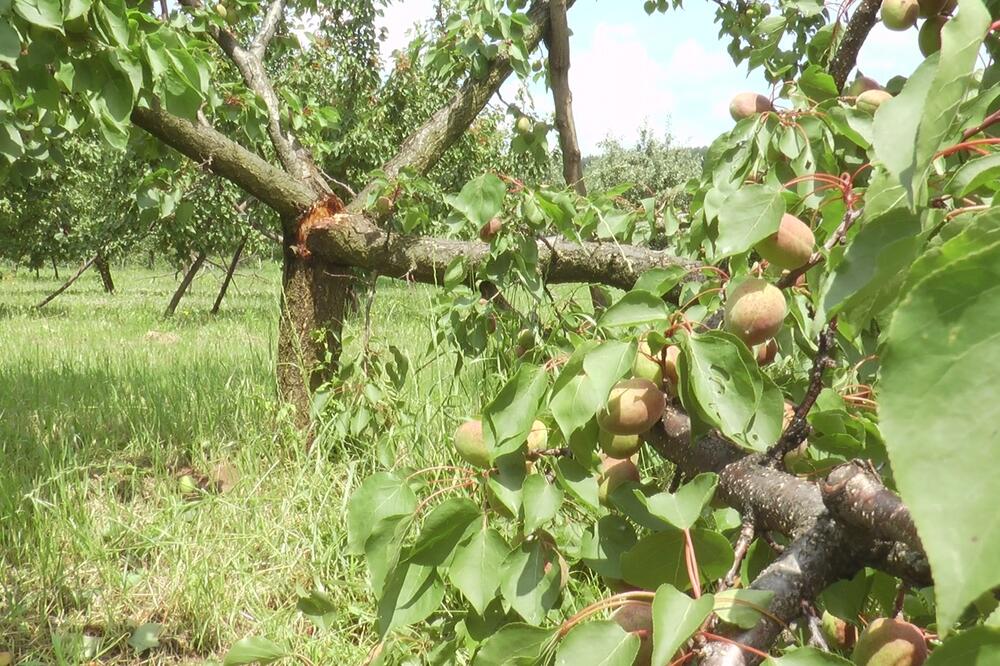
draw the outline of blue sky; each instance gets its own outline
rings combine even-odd
[[[714,4],[706,0],[687,0],[685,8],[648,16],[642,8],[643,0],[578,0],[568,14],[572,32],[570,81],[574,96],[574,111],[582,152],[593,153],[598,143],[610,134],[631,143],[644,123],[659,133],[669,130],[679,145],[705,145],[732,125],[727,106],[732,95],[745,89],[769,93],[769,88],[758,71],[748,75],[746,65],[735,66],[717,35],[718,29],[714,23]],[[862,50],[858,65],[862,72],[883,83],[896,74],[910,75],[922,59],[918,49],[916,29],[902,33],[888,31],[878,23]],[[406,43],[406,32],[414,22],[427,19],[433,12],[433,0],[397,0],[386,11],[385,24],[389,31],[386,53]],[[551,113],[549,93],[540,86],[529,87],[539,113]],[[519,84],[512,80],[501,90],[505,99],[512,100]]]

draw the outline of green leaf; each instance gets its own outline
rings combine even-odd
[[[946,187],[947,191],[957,198],[965,197],[970,193],[990,183],[995,183],[1000,177],[1000,153],[994,153],[971,160],[962,165],[954,174]]]
[[[961,105],[974,81],[973,77],[980,49],[991,22],[991,15],[981,0],[959,0],[959,13],[946,22],[941,32],[941,45],[937,69],[927,97],[916,138],[915,157],[911,183],[901,177],[901,183],[911,192],[911,201],[915,200],[913,193],[919,189],[915,182],[924,180],[934,155],[942,146],[945,139],[952,135]]]
[[[517,450],[525,442],[547,388],[547,375],[544,368],[524,363],[483,411],[484,437],[492,459]]]
[[[434,508],[423,523],[420,533],[409,554],[409,559],[418,564],[438,566],[446,562],[471,524],[482,519],[482,511],[476,503],[465,497],[455,497],[446,500]]]
[[[12,162],[22,156],[24,152],[23,142],[20,133],[12,123],[4,122],[0,129],[0,154],[4,155]]]
[[[842,260],[835,268],[823,296],[823,305],[827,318],[841,311],[856,313],[856,321],[862,321],[864,316],[877,313],[895,297],[907,269],[916,257],[922,242],[920,219],[907,208],[894,208],[882,216],[867,221],[851,242]]]
[[[662,492],[647,498],[637,493],[637,497],[641,497],[650,513],[682,530],[692,527],[698,519],[704,506],[710,501],[714,494],[718,481],[718,476],[713,473],[702,473],[678,489],[677,493]]]
[[[128,21],[126,17],[127,11],[123,0],[99,0],[94,6],[95,14],[97,21],[97,26],[109,43],[121,47],[129,47],[129,32]]]
[[[446,289],[452,289],[463,282],[467,274],[467,263],[464,255],[460,255],[452,259],[445,271],[443,278],[443,283]]]
[[[524,533],[531,533],[551,520],[556,516],[563,500],[563,493],[561,489],[549,483],[542,474],[530,474],[524,483],[522,505],[524,517]]]
[[[352,554],[361,554],[364,550],[364,544],[378,523],[385,518],[412,515],[417,503],[416,497],[405,481],[390,472],[379,472],[366,479],[354,493],[348,503],[347,514],[348,552]]]
[[[140,654],[152,648],[159,646],[159,637],[163,630],[163,626],[156,623],[146,623],[136,628],[132,633],[128,641],[129,645]]]
[[[718,427],[724,434],[750,449],[763,450],[775,442],[760,438],[760,432],[775,433],[780,422],[783,405],[780,391],[772,390],[747,347],[735,337],[727,333],[713,331],[708,333],[689,336],[684,342],[679,367],[681,378],[681,399],[684,406],[695,418],[691,422],[702,433],[707,427]]]
[[[496,530],[488,527],[475,533],[469,540],[458,547],[455,557],[448,570],[448,578],[466,598],[479,615],[483,615],[488,604],[495,598],[500,583],[497,574],[509,551],[508,545]]]
[[[598,321],[598,325],[605,328],[611,328],[637,326],[649,324],[665,324],[670,314],[669,308],[662,298],[650,292],[638,290],[632,290],[624,295],[615,303],[606,310]]]
[[[945,641],[932,652],[925,666],[991,666],[1000,663],[1000,629],[980,626],[953,636]]]
[[[474,666],[504,666],[517,664],[532,663],[540,657],[543,651],[557,636],[557,629],[546,629],[515,622],[503,627],[483,643],[472,662]]]
[[[774,591],[766,590],[744,589],[730,589],[715,594],[715,603],[714,610],[721,620],[744,629],[749,629],[755,626],[762,617],[762,613],[760,609],[767,610],[774,595]]]
[[[837,655],[829,652],[825,652],[811,647],[800,647],[786,653],[780,657],[771,657],[763,662],[763,666],[852,666],[852,662]]]
[[[466,216],[473,224],[480,226],[494,217],[500,212],[506,189],[503,183],[497,176],[488,173],[482,175],[475,179],[468,182],[457,196],[447,196],[445,199],[447,203]]]
[[[819,102],[839,96],[840,92],[833,77],[820,66],[815,64],[810,64],[802,74],[799,80],[799,85],[803,92],[812,100]]]
[[[63,12],[59,0],[13,0],[13,10],[26,21],[38,27],[62,31]]]
[[[893,98],[882,103],[875,113],[873,125],[873,146],[876,157],[903,186],[912,206],[914,201],[914,178],[916,139],[927,97],[931,90],[939,56],[935,54],[923,61],[909,78],[900,93]]]
[[[307,593],[301,590],[296,605],[297,610],[313,622],[316,627],[322,630],[328,630],[335,626],[339,615],[340,607],[336,600],[329,595],[325,590],[315,589]]]
[[[604,405],[611,388],[621,377],[631,369],[636,349],[636,343],[611,340],[597,345],[589,341],[578,347],[564,367],[555,383],[549,406],[558,425],[567,439],[578,429],[590,422],[599,408]]]
[[[21,49],[20,38],[18,34],[12,26],[4,19],[0,18],[0,62],[5,62],[10,65],[14,66],[20,54]]]
[[[638,279],[633,287],[634,290],[650,292],[657,296],[661,297],[671,291],[688,273],[688,268],[678,265],[665,268],[655,268],[645,271]]]
[[[555,469],[557,474],[557,479],[564,488],[568,492],[575,498],[593,511],[598,511],[599,505],[598,483],[595,476],[573,459],[566,457],[560,457],[556,463]]]
[[[641,641],[637,635],[627,632],[614,621],[592,621],[577,626],[571,630],[561,642],[557,651],[555,662],[556,666],[631,666],[639,650]]]
[[[671,529],[646,536],[622,556],[622,572],[626,581],[643,589],[655,589],[663,584],[669,584],[683,590],[690,589],[690,584],[684,557],[684,536],[681,531]],[[707,580],[723,577],[732,564],[734,556],[732,547],[724,536],[716,532],[695,528],[690,531],[702,579]]]
[[[401,516],[391,516],[380,520],[372,526],[370,534],[364,544],[364,559],[370,573],[370,586],[376,594],[380,594],[386,577],[397,565],[403,550],[403,540],[412,522],[412,514]]]
[[[1000,584],[1000,523],[996,519],[996,479],[1000,477],[1000,444],[995,426],[1000,416],[1000,395],[993,380],[1000,371],[1000,345],[995,344],[1000,325],[1000,243],[950,263],[915,285],[896,310],[888,331],[883,359],[879,412],[882,430],[898,490],[912,514],[935,577],[938,631],[945,635],[967,605],[984,592]],[[928,396],[933,396],[933,409],[928,409]]]
[[[716,261],[729,256],[745,252],[762,240],[778,230],[785,206],[781,190],[774,186],[753,184],[742,188],[728,197],[719,213],[719,231],[716,243]]]
[[[287,651],[268,639],[260,637],[247,637],[234,644],[227,653],[223,662],[224,666],[232,666],[255,663],[268,664],[288,656]]]
[[[638,542],[635,530],[629,522],[616,515],[608,515],[601,518],[585,533],[581,542],[580,557],[586,565],[601,575],[613,579],[623,578],[621,563],[621,556]]]
[[[540,539],[535,538],[524,541],[509,554],[499,571],[501,595],[517,613],[529,623],[537,625],[543,621],[548,610],[554,607],[560,595],[560,568],[555,551]]]
[[[378,629],[380,637],[384,637],[391,629],[408,625],[421,621],[438,609],[444,597],[445,589],[434,567],[419,565],[409,561],[403,561],[393,571],[387,579],[378,602]]]
[[[653,605],[653,643],[652,664],[667,664],[687,640],[697,631],[712,612],[713,608],[713,595],[706,594],[695,600],[668,584],[664,584],[656,590]]]

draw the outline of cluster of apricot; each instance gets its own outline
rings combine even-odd
[[[957,0],[883,0],[881,6],[881,18],[884,25],[891,30],[904,31],[915,26],[919,17],[925,19],[918,36],[918,42],[921,53],[926,57],[938,51],[941,46],[941,30],[956,8]]]

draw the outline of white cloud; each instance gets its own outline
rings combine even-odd
[[[582,150],[586,153],[593,151],[598,142],[610,134],[628,141],[634,140],[641,125],[646,122],[655,127],[663,126],[675,104],[675,98],[671,91],[667,69],[652,57],[632,25],[602,23],[597,24],[588,41],[581,44],[581,38],[574,39],[572,67],[570,71],[570,81],[574,99],[574,113]]]

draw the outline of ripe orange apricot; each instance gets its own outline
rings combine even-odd
[[[915,626],[905,621],[886,618],[878,618],[870,623],[859,636],[851,658],[859,666],[921,666],[927,658],[928,653],[922,632]]]
[[[658,386],[646,379],[634,378],[618,382],[611,390],[606,406],[598,414],[598,424],[604,430],[615,435],[636,435],[646,432],[659,420],[665,408],[665,396]]]
[[[729,291],[726,303],[724,323],[726,330],[737,336],[749,346],[760,344],[775,336],[781,328],[787,312],[787,305],[783,293],[775,286],[760,278],[749,278]]]
[[[738,121],[756,114],[773,110],[773,106],[770,100],[766,96],[752,92],[741,92],[734,96],[730,103],[729,110],[733,120]]]
[[[794,270],[806,264],[814,251],[815,243],[815,237],[811,228],[796,216],[786,213],[781,219],[778,230],[761,241],[755,246],[755,250],[766,260],[771,264],[783,269]]]

